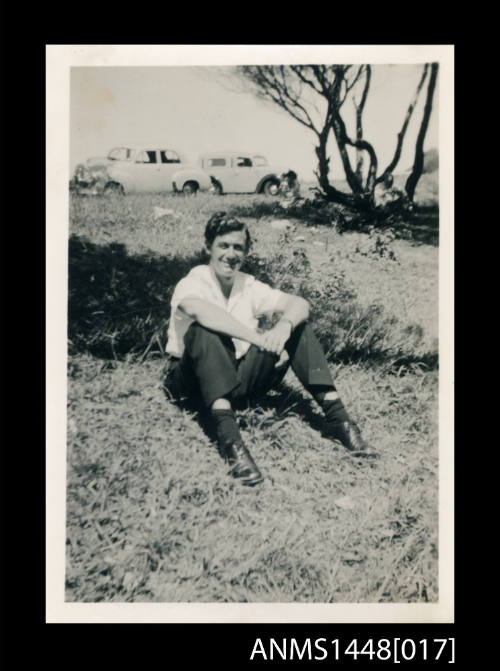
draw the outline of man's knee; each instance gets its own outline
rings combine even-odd
[[[231,338],[206,328],[194,321],[189,328],[184,337],[185,348],[188,355],[192,360],[209,360],[214,357],[218,360],[220,356],[234,358],[234,345]]]
[[[269,351],[259,349],[256,345],[251,345],[247,355],[252,362],[251,367],[258,371],[264,371],[273,369],[280,358],[279,355]]]
[[[184,343],[187,348],[191,347],[195,343],[200,342],[223,342],[227,345],[226,341],[227,337],[206,328],[197,322],[193,322],[189,327],[184,337]]]
[[[314,332],[308,321],[303,322],[296,326],[291,335],[285,346],[286,350],[295,349],[297,344],[310,336],[314,336]]]
[[[214,333],[207,329],[197,322],[192,322],[188,329],[187,329],[186,333],[184,337],[186,341],[199,337],[204,337],[209,334]]]

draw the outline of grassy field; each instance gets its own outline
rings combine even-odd
[[[70,205],[70,292],[68,422],[67,556],[66,597],[67,601],[266,602],[424,602],[438,599],[437,318],[438,248],[395,238],[388,233],[339,233],[334,226],[313,226],[299,219],[288,232],[272,228],[272,221],[288,215],[269,211],[269,198],[201,195],[194,198],[155,195],[118,198],[72,198]],[[321,437],[321,412],[289,372],[282,386],[269,394],[263,406],[238,413],[242,434],[267,480],[257,489],[246,489],[228,477],[208,429],[200,421],[196,409],[170,403],[162,386],[165,363],[162,355],[169,313],[168,298],[175,282],[198,258],[204,226],[212,211],[244,207],[254,239],[249,269],[283,287],[306,294],[313,307],[315,328],[324,346],[345,404],[382,455],[377,461],[354,459],[341,447]],[[155,207],[170,208],[182,216],[155,218]]]

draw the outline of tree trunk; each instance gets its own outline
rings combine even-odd
[[[356,173],[352,168],[348,152],[346,146],[347,143],[343,125],[339,118],[340,114],[334,114],[332,122],[332,127],[337,143],[345,174],[349,186],[354,194],[360,194],[363,190],[361,180],[358,179]]]
[[[330,160],[327,155],[327,150],[326,148],[330,127],[326,127],[319,136],[319,143],[315,150],[318,160],[318,171],[315,173],[322,191],[327,201],[337,203],[351,208],[366,209],[369,207],[369,202],[364,202],[361,195],[345,193],[335,188],[329,181],[329,164]]]
[[[358,180],[361,183],[363,179],[363,152],[357,148],[356,153],[356,164],[355,173]],[[361,115],[359,107],[356,107],[356,139],[361,140],[363,136]]]
[[[423,171],[424,159],[424,154],[423,147],[433,103],[433,97],[437,78],[438,66],[437,62],[431,65],[431,73],[428,85],[426,99],[422,121],[416,142],[415,155],[412,171],[407,180],[405,186],[406,193],[410,201],[413,201],[416,187]]]
[[[329,159],[326,153],[327,134],[324,129],[319,138],[319,144],[315,149],[318,159],[318,171],[317,175],[320,186],[326,195],[328,195],[328,189],[330,188],[329,179]]]
[[[355,99],[353,96],[353,100],[356,116],[356,140],[359,141],[363,140],[363,127],[362,120],[364,109],[366,103],[371,77],[371,66],[366,64],[365,69],[366,74],[365,83],[361,99],[359,104],[357,104]],[[358,148],[356,151],[356,166],[355,173],[360,185],[363,181],[363,173],[364,157],[363,150]]]
[[[340,114],[337,110],[332,119],[332,128],[338,143],[339,148],[343,147],[345,153],[347,144],[361,150],[366,151],[370,158],[370,164],[366,184],[364,188],[361,183],[356,190],[351,186],[351,182],[348,180],[354,195],[354,200],[357,206],[364,209],[372,207],[374,203],[374,194],[377,168],[378,164],[377,156],[373,147],[367,140],[352,140],[347,134],[345,124]],[[346,165],[344,163],[344,168],[347,177]]]
[[[362,194],[362,184],[358,179],[352,167],[346,146],[346,135],[345,126],[341,118],[339,110],[341,105],[340,101],[342,85],[344,81],[344,75],[342,71],[341,74],[336,76],[332,89],[325,121],[325,129],[328,134],[330,126],[332,129],[336,140],[345,173],[346,179],[353,194]]]
[[[315,150],[318,160],[318,171],[316,174],[319,184],[327,200],[331,202],[336,202],[345,205],[353,205],[349,196],[338,190],[330,184],[329,177],[329,166],[330,160],[327,155],[326,147],[329,131],[328,127],[319,135],[319,143]]]

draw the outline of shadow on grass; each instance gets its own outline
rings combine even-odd
[[[324,427],[323,417],[314,409],[312,400],[305,395],[282,382],[260,398],[258,403],[250,403],[243,401],[233,403],[234,410],[238,413],[248,410],[258,414],[259,410],[275,410],[278,419],[282,419],[291,414],[297,415],[316,431],[321,432]],[[167,400],[181,410],[193,413],[198,423],[208,439],[217,445],[217,437],[211,413],[204,405],[201,398],[194,398],[177,400],[173,399],[164,385],[163,390]],[[247,420],[240,415],[240,421],[244,429]],[[217,446],[216,448],[223,459],[223,457]]]
[[[78,236],[71,236],[69,243],[68,337],[70,355],[83,352],[108,360],[142,361],[146,358],[164,358],[170,314],[170,302],[176,284],[195,266],[206,261],[203,251],[189,255],[129,254],[124,244],[114,243],[98,245]],[[404,346],[392,347],[391,335],[399,320],[393,315],[387,315],[381,305],[362,306],[356,293],[338,273],[320,287],[312,286],[309,280],[310,265],[306,255],[285,244],[271,259],[251,255],[247,258],[244,271],[289,293],[302,295],[310,302],[313,326],[330,362],[378,364],[391,365],[391,361],[403,361],[404,365],[421,363],[429,367],[437,367],[437,353],[414,355],[422,339],[423,329],[411,323],[406,328]]]
[[[436,370],[439,365],[439,357],[438,352],[426,352],[418,355],[408,355],[399,357],[391,361],[388,371],[391,372],[395,372],[403,370],[410,372],[416,368],[431,370]]]
[[[275,389],[275,393],[271,394],[267,394],[261,399],[259,404],[262,409],[266,410],[270,409],[275,410],[278,417],[283,418],[290,414],[296,414],[308,423],[311,428],[317,431],[321,431],[324,425],[324,421],[322,415],[314,409],[314,401],[307,395],[291,387],[282,381]]]
[[[398,238],[405,239],[418,243],[436,246],[439,244],[439,210],[437,206],[434,205],[430,206],[416,206],[408,220],[402,220],[389,225]]]
[[[70,353],[85,352],[107,359],[122,359],[129,355],[145,355],[152,351],[162,356],[167,334],[171,297],[176,283],[189,272],[192,267],[203,262],[203,252],[189,256],[148,254],[129,254],[124,244],[114,243],[99,245],[74,235],[69,239],[68,335]]]
[[[278,201],[260,201],[249,205],[233,206],[232,210],[235,216],[257,218],[273,217],[288,218],[300,221],[308,226],[321,226],[336,227],[337,231],[341,233],[346,231],[369,232],[372,227],[382,230],[391,230],[397,238],[404,239],[420,244],[439,245],[439,209],[437,205],[415,205],[411,211],[400,207],[397,203],[393,203],[383,208],[379,207],[371,212],[361,213],[339,204],[307,199],[284,209]]]

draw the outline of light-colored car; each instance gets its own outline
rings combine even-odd
[[[129,144],[112,149],[105,158],[89,158],[85,163],[77,166],[71,185],[77,191],[79,186],[89,189],[91,193],[106,193],[110,192],[123,193],[180,192],[192,194],[198,191],[209,191],[213,186],[209,175],[198,167],[186,161],[178,151],[162,147],[142,144],[138,145]]]
[[[215,191],[219,193],[263,193],[269,195],[278,195],[282,175],[290,171],[290,166],[282,165],[270,165],[266,157],[261,154],[233,151],[215,151],[201,155],[199,159],[200,168],[211,176]]]

